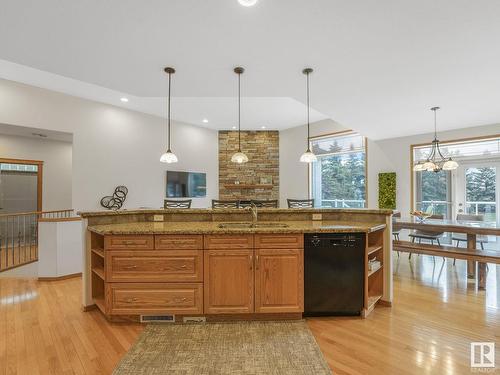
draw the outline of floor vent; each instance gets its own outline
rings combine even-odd
[[[143,323],[155,322],[156,323],[174,323],[175,321],[175,315],[141,315],[140,318],[140,322]]]

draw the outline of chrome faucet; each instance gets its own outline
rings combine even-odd
[[[247,207],[246,210],[250,210],[252,214],[252,219],[253,224],[257,223],[258,217],[258,211],[257,206],[253,203],[251,203],[250,206]]]

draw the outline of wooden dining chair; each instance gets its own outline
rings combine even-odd
[[[457,214],[456,219],[458,221],[471,221],[484,222],[484,215],[466,214]],[[456,247],[460,247],[460,242],[467,242],[467,235],[464,233],[452,233],[452,241],[456,241]],[[484,244],[488,242],[488,237],[483,235],[477,235],[476,238],[476,242],[480,244],[481,250],[484,250]],[[456,261],[454,257],[453,265],[455,265]]]
[[[192,200],[193,199],[183,200],[171,200],[165,199],[164,202],[164,208],[167,209],[187,209],[191,208]]]
[[[278,208],[278,200],[252,200],[252,203],[255,204],[256,207],[261,208]]]
[[[287,199],[288,208],[313,208],[314,206],[314,199]]]
[[[430,241],[433,246],[435,240],[439,246],[441,245],[440,240],[444,233],[445,232],[440,232],[420,230],[414,230],[408,235],[411,239],[411,242],[415,242],[417,239],[419,244],[424,240]],[[439,214],[435,214],[427,218],[430,219],[436,219],[443,220],[445,215]],[[409,255],[409,259],[411,259],[412,252]]]
[[[230,209],[234,208],[237,209],[241,206],[240,205],[238,200],[217,200],[213,199],[212,202],[212,209]]]

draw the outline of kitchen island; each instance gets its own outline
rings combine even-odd
[[[253,319],[300,319],[304,310],[304,233],[362,233],[364,240],[364,283],[362,316],[367,316],[377,304],[390,305],[392,301],[391,238],[391,211],[358,209],[260,209],[257,222],[250,212],[243,210],[190,209],[186,210],[131,210],[80,213],[84,226],[84,268],[83,308],[87,310],[97,306],[109,320],[152,320],[173,319],[177,322],[202,320]],[[368,268],[368,259],[377,259],[382,266],[373,271]]]

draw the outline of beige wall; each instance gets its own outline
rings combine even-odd
[[[6,158],[36,160],[40,160],[44,161],[43,170],[43,179],[42,196],[43,210],[54,210],[72,208],[72,144],[69,142],[56,141],[0,134],[0,158]]]
[[[73,133],[72,187],[73,207],[80,210],[100,209],[99,202],[102,196],[111,194],[117,185],[125,185],[130,189],[124,207],[162,207],[165,193],[165,172],[169,167],[173,170],[203,172],[207,173],[207,198],[198,198],[193,200],[193,207],[207,207],[211,199],[217,196],[218,179],[217,160],[217,131],[174,122],[172,132],[172,148],[179,158],[179,163],[168,166],[158,161],[165,148],[165,136],[164,120],[157,117],[113,106],[74,97],[6,80],[0,80],[0,123]]]

